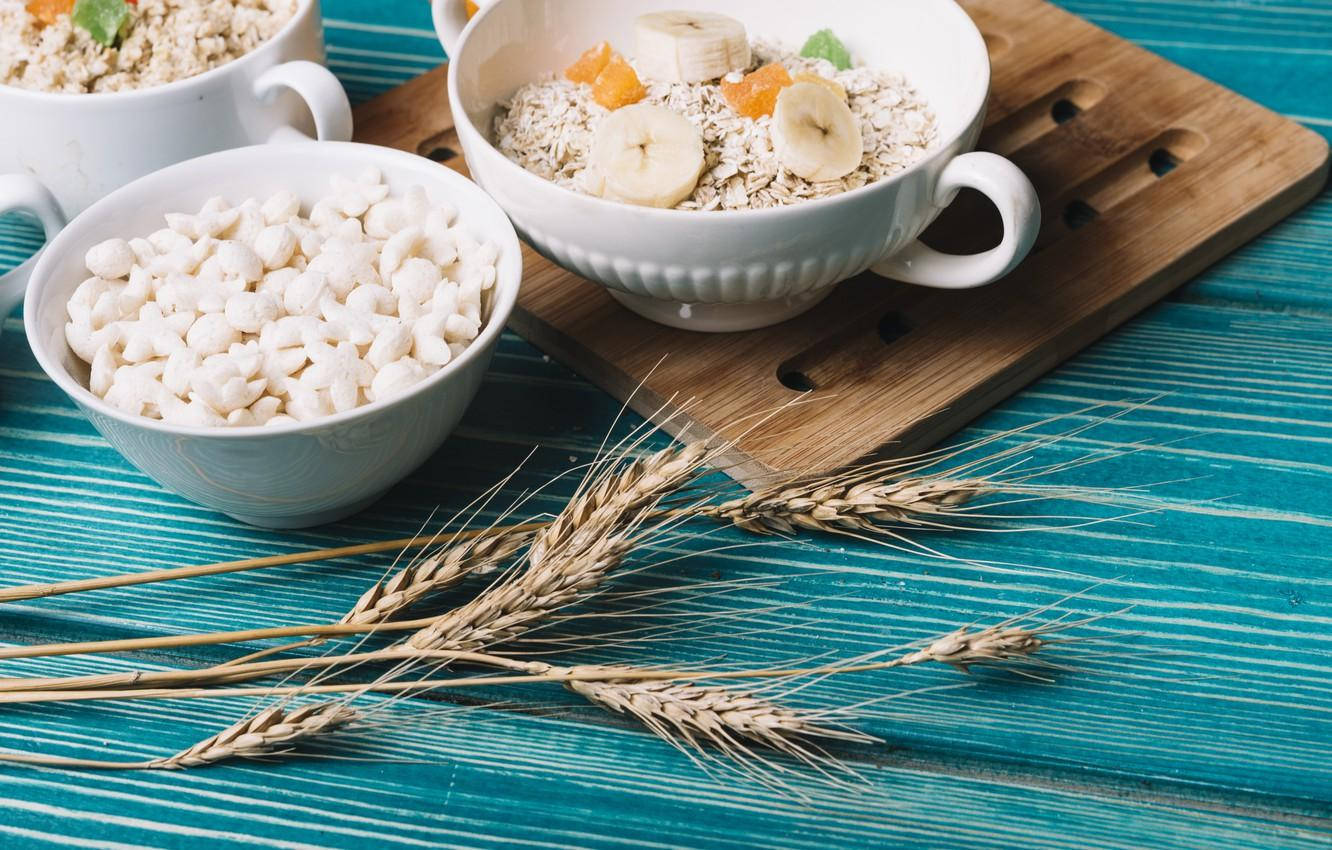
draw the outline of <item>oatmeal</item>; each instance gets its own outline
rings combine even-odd
[[[19,0],[0,0],[0,84],[41,91],[77,93],[110,92],[151,87],[194,76],[247,54],[276,34],[294,14],[297,0],[140,0],[113,8],[108,18],[104,2],[98,1],[102,14],[95,16],[74,4],[43,1],[40,5]]]
[[[701,137],[704,158],[695,183],[674,203],[656,202],[676,197],[667,191],[648,202],[605,191],[605,174],[597,166],[596,140],[603,123],[618,112],[601,105],[607,101],[595,70],[613,66],[608,44],[597,46],[566,72],[566,78],[549,77],[522,87],[500,109],[495,121],[495,143],[500,151],[527,170],[567,188],[627,202],[689,210],[741,210],[783,206],[853,190],[902,171],[921,158],[937,139],[937,125],[928,105],[900,73],[865,67],[850,67],[849,56],[826,30],[798,52],[766,40],[751,42],[743,65],[713,79],[699,82],[656,79],[639,56],[627,60],[640,76],[644,94],[629,110],[649,106],[674,112],[694,126]],[[784,106],[805,116],[828,116],[829,138],[840,120],[851,135],[859,134],[860,150],[844,144],[834,155],[815,150],[812,162],[797,140],[782,139],[774,122],[793,120],[781,113]],[[825,168],[840,157],[844,164]]]

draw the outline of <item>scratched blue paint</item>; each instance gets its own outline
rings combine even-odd
[[[831,539],[707,552],[749,540],[729,530],[651,548],[642,557],[658,564],[622,581],[632,591],[721,577],[762,583],[689,606],[756,611],[738,623],[725,618],[644,646],[587,650],[579,658],[768,663],[830,651],[849,655],[1007,616],[1086,591],[1059,612],[1122,613],[1086,628],[1104,641],[1053,686],[983,675],[969,688],[896,700],[862,723],[889,745],[855,757],[874,789],[862,819],[781,805],[750,788],[717,788],[676,751],[558,691],[444,694],[504,704],[444,722],[436,702],[395,709],[418,720],[386,743],[356,741],[371,762],[315,760],[164,775],[0,771],[0,846],[361,846],[828,847],[1319,847],[1332,839],[1316,819],[1332,816],[1332,513],[1326,505],[1332,454],[1332,332],[1327,281],[1332,270],[1332,208],[1327,195],[957,435],[955,443],[1061,416],[1039,432],[1064,431],[1148,397],[1154,404],[1032,455],[1036,465],[1147,443],[1149,448],[1060,474],[1058,483],[1090,487],[1147,485],[1173,509],[1120,522],[1011,535],[943,532],[927,542],[980,568]],[[412,534],[434,508],[449,517],[539,446],[503,495],[511,498],[591,455],[619,406],[514,335],[504,337],[493,372],[459,432],[426,466],[364,514],[328,528],[277,534],[247,529],[162,491],[119,458],[36,369],[14,317],[0,336],[0,568],[5,585],[240,557]],[[1332,3],[1065,0],[1072,10],[1332,136],[1332,74]],[[335,618],[392,559],[373,557],[23,603],[0,610],[0,640],[19,643],[258,626]],[[129,704],[104,709],[0,707],[0,747],[73,755],[145,759],[185,746],[230,721],[244,702],[166,704],[146,719]],[[359,101],[440,60],[424,2],[328,0],[330,62]],[[201,664],[230,657],[235,648],[217,647],[120,659],[76,658],[6,664],[5,675],[100,672],[134,666]],[[960,681],[950,670],[834,680],[801,696],[814,706]],[[17,261],[36,244],[29,229],[0,220],[0,268]],[[530,511],[556,510],[567,485],[533,501]],[[1015,506],[1028,525],[1071,523],[1035,519],[1050,506]],[[659,614],[683,611],[680,594],[665,594]],[[536,703],[551,709],[543,718],[516,710]],[[1090,518],[1104,510],[1059,506]],[[704,554],[668,564],[682,550]]]

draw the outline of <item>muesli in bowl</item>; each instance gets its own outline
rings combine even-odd
[[[679,9],[667,0],[483,0],[469,21],[466,0],[433,0],[436,27],[450,60],[448,87],[453,119],[472,175],[538,252],[575,274],[604,285],[621,304],[657,322],[699,331],[735,331],[775,324],[814,307],[837,283],[869,269],[901,281],[951,289],[985,285],[1005,275],[1028,253],[1039,227],[1039,209],[1032,184],[1013,164],[994,154],[975,152],[991,81],[986,45],[968,15],[952,0],[853,0],[796,6],[760,0],[694,0],[692,9]],[[920,234],[964,186],[979,190],[994,202],[1006,227],[999,246],[971,256],[942,255],[916,240]],[[858,74],[879,84],[871,110]],[[548,115],[525,105],[544,96],[555,100]],[[548,93],[524,100],[535,85],[551,84]]]
[[[152,87],[195,76],[247,54],[277,33],[294,15],[297,0],[20,0],[0,0],[0,84],[39,91],[77,93],[110,92]]]
[[[826,28],[810,36],[801,48],[751,38],[740,21],[715,13],[671,11],[641,15],[636,22],[636,46],[631,59],[604,41],[592,47],[561,73],[521,87],[497,114],[494,133],[498,150],[529,171],[573,190],[630,203],[687,210],[744,210],[788,205],[856,189],[906,169],[924,154],[937,139],[937,127],[927,104],[902,74],[858,64],[836,34]],[[660,149],[642,148],[644,156],[633,155],[635,143],[650,137]]]

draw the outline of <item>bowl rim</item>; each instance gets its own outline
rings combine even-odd
[[[457,41],[456,56],[449,56],[447,89],[454,125],[460,136],[475,135],[482,143],[481,155],[515,175],[534,191],[545,191],[537,187],[552,187],[571,202],[590,204],[589,209],[624,214],[629,210],[655,225],[670,222],[744,223],[795,216],[804,211],[813,211],[881,192],[906,180],[938,159],[957,155],[953,150],[984,116],[992,83],[992,69],[987,46],[977,25],[955,0],[931,0],[945,14],[953,15],[971,36],[982,60],[982,84],[975,102],[964,112],[968,116],[948,138],[942,138],[920,158],[901,171],[849,191],[788,205],[746,210],[684,210],[641,206],[615,201],[576,191],[534,174],[504,155],[472,121],[466,110],[462,108],[458,82],[461,64],[458,60],[466,55],[468,37],[473,29],[499,6],[499,2],[485,3],[462,30]],[[443,46],[443,17],[436,14],[434,21],[437,38]],[[433,0],[437,9],[457,0]]]
[[[108,92],[51,92],[0,83],[0,97],[18,97],[51,103],[76,101],[82,104],[95,104],[100,105],[125,103],[154,96],[166,96],[204,85],[228,71],[234,72],[258,59],[252,58],[277,49],[275,45],[284,40],[307,16],[314,14],[320,0],[295,0],[295,8],[291,16],[276,33],[252,50],[234,59],[195,75],[153,86]],[[322,18],[316,14],[316,20],[322,33]]]
[[[399,150],[361,143],[311,140],[233,148],[184,161],[139,178],[98,200],[73,220],[108,213],[142,181],[183,172],[202,161],[229,158],[244,161],[268,152],[315,146],[324,149],[330,146],[353,153],[366,165],[390,160],[420,171],[431,170],[448,189],[471,193],[478,199],[491,207],[503,225],[500,233],[477,234],[500,247],[500,261],[506,260],[507,274],[498,274],[494,286],[496,297],[488,320],[466,350],[431,376],[391,398],[309,420],[275,425],[235,426],[207,426],[181,425],[130,414],[105,402],[76,380],[63,366],[40,337],[36,307],[40,292],[48,286],[43,282],[46,267],[55,263],[59,251],[51,251],[69,231],[67,226],[42,250],[25,295],[23,312],[25,333],[34,356],[44,373],[76,403],[104,416],[138,428],[176,436],[200,437],[217,440],[235,440],[311,434],[332,427],[344,425],[379,414],[437,387],[473,360],[484,356],[503,332],[521,289],[523,259],[518,237],[506,213],[478,185],[457,172],[431,160]]]

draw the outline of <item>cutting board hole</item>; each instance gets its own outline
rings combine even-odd
[[[1062,125],[1068,124],[1097,105],[1107,94],[1106,86],[1098,82],[1086,79],[1073,79],[1060,85],[1015,110],[986,129],[982,137],[981,148],[1004,155],[1008,155],[1039,139]]]
[[[459,154],[453,145],[455,137],[455,130],[449,129],[428,138],[418,144],[416,153],[435,162],[443,163],[456,158]]]
[[[1051,117],[1057,125],[1066,123],[1074,119],[1082,110],[1079,106],[1072,101],[1066,98],[1060,98],[1054,102],[1051,108]]]
[[[1165,148],[1158,148],[1150,154],[1148,164],[1153,174],[1160,178],[1168,174],[1177,168],[1181,161]]]
[[[1085,201],[1079,200],[1072,200],[1065,208],[1063,215],[1064,221],[1069,230],[1075,230],[1091,222],[1099,216],[1099,212]]]
[[[885,344],[892,344],[907,335],[913,329],[902,314],[896,311],[890,311],[881,318],[877,326],[878,335]]]
[[[778,379],[781,384],[788,389],[797,392],[810,392],[818,389],[812,379],[804,373],[800,371],[783,367],[778,372]]]

